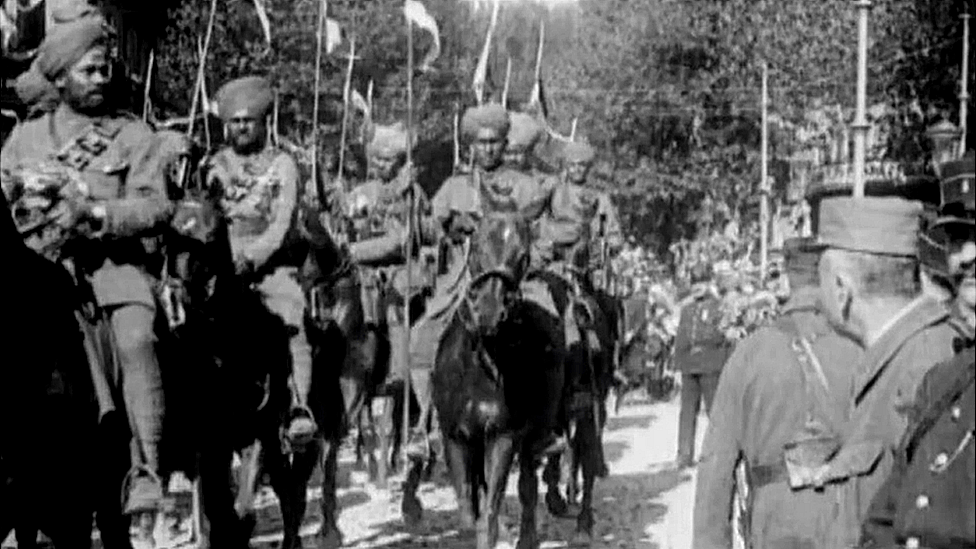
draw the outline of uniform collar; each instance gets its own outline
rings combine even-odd
[[[861,364],[855,386],[855,404],[859,403],[867,389],[883,372],[892,359],[910,338],[923,330],[946,320],[949,316],[949,310],[941,303],[927,296],[923,295],[909,303],[885,328],[874,344],[867,348]]]
[[[817,310],[819,297],[817,288],[802,288],[792,294],[782,310],[783,314],[794,312],[803,311]]]

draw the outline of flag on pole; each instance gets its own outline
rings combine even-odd
[[[342,32],[341,28],[336,20],[329,18],[327,18],[325,22],[325,43],[324,45],[326,54],[331,54],[342,42]]]
[[[488,77],[488,66],[491,47],[492,39],[497,23],[500,6],[500,2],[496,0],[485,41],[476,69],[472,85],[477,101],[479,105],[483,103],[486,84]]]
[[[433,46],[419,66],[420,72],[426,72],[430,70],[433,62],[440,55],[441,45],[439,31],[437,24],[433,17],[428,13],[424,5],[420,2],[416,0],[405,0],[404,7],[404,13],[406,18],[414,25],[427,31],[431,34],[433,42]]]
[[[537,51],[535,71],[535,79],[528,103],[528,110],[533,111],[544,121],[548,118],[548,110],[541,73],[541,67],[545,33],[545,23],[543,20],[540,25],[540,31]]]
[[[270,22],[267,11],[266,4],[267,0],[253,0],[253,1],[258,18],[262,27],[268,47],[271,45],[271,31]]]
[[[370,115],[370,107],[367,101],[359,91],[352,88],[350,99],[351,105],[358,111],[363,113],[368,118]]]

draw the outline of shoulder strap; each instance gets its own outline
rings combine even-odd
[[[81,172],[88,167],[93,160],[103,154],[121,130],[121,125],[96,119],[87,129],[65,144],[53,157],[62,165]],[[49,130],[54,141],[58,142],[54,119],[54,115],[48,117]]]
[[[976,382],[976,367],[972,361],[966,368],[960,368],[948,389],[944,392],[921,412],[912,426],[906,433],[902,446],[903,451],[910,458],[923,435],[928,432],[949,407],[962,396],[965,391]]]
[[[800,333],[799,327],[791,315],[784,315],[774,326],[790,338],[790,346],[800,369],[806,397],[808,411],[815,414],[823,419],[829,419],[833,417],[829,408],[828,398],[831,388],[821,363],[813,349],[812,342],[817,339]]]

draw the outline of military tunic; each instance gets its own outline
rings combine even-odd
[[[937,549],[976,547],[976,446],[973,441],[976,418],[976,350],[971,339],[965,348],[951,360],[932,368],[922,379],[913,409],[912,423],[895,455],[896,463],[892,474],[869,509],[864,529],[865,547],[915,547]]]
[[[385,322],[391,344],[390,372],[394,380],[403,377],[406,367],[403,340],[406,336],[403,303],[404,297],[408,295],[405,251],[409,228],[408,219],[410,204],[406,171],[390,183],[375,179],[356,186],[347,197],[345,209],[351,220],[353,232],[350,250],[353,261],[360,266],[359,276],[362,283],[363,308],[367,322],[379,325]],[[427,246],[436,242],[437,230],[430,217],[430,203],[421,187],[415,183],[412,188],[415,204],[413,225],[415,238],[412,252],[414,259],[411,270],[409,295],[413,296],[432,285],[432,271],[423,258],[417,256],[419,246]]]
[[[105,235],[83,248],[83,256],[74,258],[75,264],[90,272],[94,300],[109,313],[108,321],[114,334],[118,361],[109,361],[111,370],[94,373],[104,376],[119,397],[99,403],[103,413],[118,408],[124,409],[135,440],[132,449],[132,463],[143,464],[154,470],[159,466],[157,446],[161,438],[164,406],[160,368],[156,357],[154,324],[156,317],[154,283],[146,270],[148,252],[139,237],[154,236],[169,218],[172,208],[167,194],[159,150],[161,143],[145,123],[126,116],[91,118],[75,113],[63,103],[54,111],[17,127],[0,153],[4,193],[11,195],[15,172],[25,170],[48,170],[71,173],[83,198],[105,208],[106,215],[101,232]],[[44,247],[47,243],[29,239],[28,245]]]
[[[298,266],[292,263],[285,247],[286,237],[294,219],[299,192],[299,174],[297,164],[293,157],[285,151],[269,146],[257,154],[245,156],[238,154],[230,148],[221,149],[210,161],[207,175],[208,187],[215,189],[229,222],[231,246],[235,258],[248,260],[254,266],[256,288],[261,295],[267,308],[291,328],[290,349],[298,403],[303,406],[311,384],[312,356],[305,330],[305,294],[298,280]]]
[[[611,254],[622,248],[623,241],[622,233],[614,205],[607,194],[582,185],[575,185],[564,182],[556,185],[552,191],[550,216],[542,223],[540,238],[540,247],[550,260],[567,261],[582,269],[587,269],[593,264],[600,265],[600,251],[589,248],[602,233]]]
[[[791,492],[783,463],[784,446],[804,427],[809,409],[803,405],[805,380],[793,341],[798,335],[806,338],[823,369],[830,390],[822,406],[835,414],[830,420],[837,434],[841,433],[849,411],[850,389],[856,364],[862,352],[858,345],[834,332],[816,308],[816,289],[798,293],[784,308],[783,315],[774,326],[761,329],[741,342],[729,358],[719,381],[699,467],[693,527],[695,549],[724,549],[732,546],[732,505],[737,461],[742,458],[752,470],[765,476],[751,475],[751,544],[757,548],[813,548],[819,533],[831,520],[836,492],[831,490]]]
[[[831,528],[825,531],[827,547],[847,547],[856,545],[869,507],[893,469],[894,453],[908,427],[908,411],[924,375],[935,365],[952,357],[952,341],[956,331],[948,324],[949,312],[944,305],[924,296],[918,298],[901,312],[875,343],[868,348],[859,365],[853,387],[854,406],[843,446],[829,464],[826,481],[841,481],[839,502]]]

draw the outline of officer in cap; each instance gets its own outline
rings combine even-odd
[[[462,117],[461,128],[463,137],[473,144],[475,165],[472,173],[453,176],[444,182],[432,200],[432,213],[437,228],[445,234],[447,242],[445,272],[435,282],[434,293],[423,316],[413,329],[411,340],[411,381],[420,404],[420,422],[417,430],[411,436],[408,451],[414,458],[424,458],[430,453],[425,430],[431,399],[430,376],[440,341],[460,296],[466,291],[468,278],[464,252],[466,240],[475,233],[482,219],[494,212],[513,212],[531,224],[547,211],[549,199],[548,193],[535,178],[504,165],[504,155],[511,123],[509,112],[498,103],[469,108]],[[545,444],[548,448],[557,447],[559,438],[555,435],[556,415],[554,411],[547,414],[542,429],[550,434]],[[552,333],[551,337],[558,339],[554,348],[562,349],[561,334]]]
[[[942,168],[942,201],[939,218],[928,232],[923,242],[941,244],[949,259],[944,262],[945,272],[955,291],[956,354],[954,358],[933,368],[925,374],[910,410],[911,423],[895,454],[896,464],[891,475],[871,505],[864,524],[864,547],[914,547],[935,549],[976,546],[973,519],[976,514],[976,485],[974,435],[976,411],[976,358],[973,338],[974,310],[974,267],[976,263],[974,187],[974,158],[971,151],[965,158],[944,164]]]
[[[208,188],[215,188],[228,219],[233,258],[238,275],[256,286],[269,310],[280,318],[290,330],[292,404],[285,433],[286,440],[299,446],[310,442],[318,430],[317,420],[308,405],[312,376],[312,352],[306,335],[304,321],[305,301],[304,292],[297,279],[298,266],[284,245],[294,217],[299,194],[299,174],[296,160],[287,152],[267,142],[268,120],[274,97],[270,81],[260,76],[247,76],[227,83],[217,92],[218,113],[224,123],[228,144],[210,159],[207,174]]]
[[[36,67],[59,92],[58,108],[16,128],[2,150],[2,184],[8,196],[29,196],[12,189],[24,181],[17,174],[52,170],[84,184],[76,185],[76,199],[69,202],[70,218],[57,221],[60,226],[80,226],[99,238],[72,259],[77,269],[89,276],[95,301],[111,325],[119,359],[118,368],[103,373],[123,397],[117,402],[100,402],[104,414],[115,408],[125,411],[133,437],[131,458],[134,468],[125,499],[125,511],[133,513],[155,511],[164,492],[158,476],[159,446],[163,421],[163,394],[153,326],[156,318],[154,283],[145,272],[152,255],[142,244],[142,238],[160,235],[172,211],[155,148],[157,144],[150,126],[117,111],[108,94],[112,76],[112,31],[100,15],[85,15],[52,28],[39,49]],[[33,231],[27,243],[36,249],[46,248],[45,231]],[[113,539],[117,529],[106,525],[102,530],[105,543],[110,546],[128,542]],[[11,207],[20,213],[31,209],[23,204],[12,203]],[[111,513],[99,511],[100,525]],[[107,486],[105,493],[115,493],[115,489]],[[117,507],[119,498],[111,496]]]
[[[729,526],[735,485],[735,469],[740,458],[745,460],[749,477],[750,509],[742,519],[748,547],[815,546],[821,527],[831,520],[836,494],[832,491],[791,491],[787,466],[787,449],[803,445],[838,445],[848,415],[850,386],[862,349],[852,341],[836,333],[819,310],[818,262],[821,250],[813,246],[810,238],[794,238],[784,242],[785,267],[790,296],[778,320],[745,338],[736,347],[722,371],[709,416],[710,423],[698,469],[692,546],[696,549],[716,549],[732,547],[732,530]]]
[[[918,273],[918,232],[922,225],[922,204],[894,197],[826,198],[820,205],[819,245],[825,248],[819,267],[822,308],[835,329],[859,343],[866,353],[856,368],[852,387],[853,405],[844,443],[825,465],[813,466],[801,459],[788,461],[792,488],[821,488],[827,483],[837,483],[840,490],[837,517],[824,532],[823,547],[849,547],[858,543],[865,513],[893,469],[893,453],[909,425],[904,413],[925,372],[953,355],[952,342],[956,331],[949,325],[950,310],[942,303],[922,293]]]

